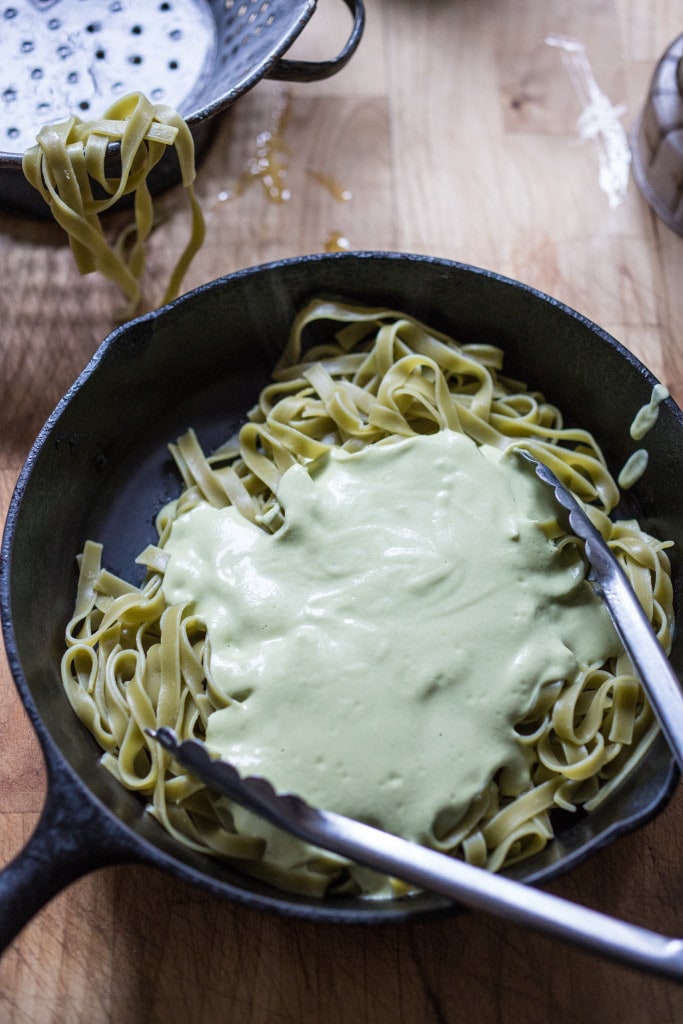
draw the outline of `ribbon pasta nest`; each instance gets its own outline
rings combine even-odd
[[[170,446],[183,480],[183,493],[157,516],[158,541],[137,559],[147,570],[147,580],[139,589],[102,569],[100,545],[88,541],[82,554],[75,610],[67,629],[61,675],[70,704],[104,750],[103,763],[123,785],[143,795],[151,812],[181,843],[210,855],[237,859],[246,870],[287,890],[313,895],[359,891],[338,861],[315,851],[302,863],[286,868],[263,860],[263,840],[236,832],[229,803],[187,776],[145,731],[170,725],[182,739],[203,738],[209,714],[229,700],[212,684],[205,627],[186,606],[167,607],[163,597],[164,543],[174,519],[204,499],[219,507],[233,505],[246,517],[274,533],[284,520],[275,495],[281,475],[295,462],[306,464],[337,444],[350,451],[443,429],[463,432],[479,444],[526,448],[549,466],[582,502],[628,575],[664,649],[669,650],[674,614],[667,544],[646,534],[635,521],[612,521],[608,516],[620,497],[596,439],[584,429],[565,427],[560,410],[503,373],[503,351],[491,344],[461,344],[397,311],[361,308],[316,299],[299,314],[274,375],[236,437],[207,458],[192,430]],[[656,735],[657,724],[625,653],[608,663],[589,667],[577,677],[542,687],[532,708],[516,728],[527,766],[522,775],[502,770],[487,782],[462,817],[440,813],[427,840],[432,846],[495,871],[540,851],[553,838],[552,811],[595,807],[632,769]],[[304,352],[304,330],[317,322],[336,325],[334,339]],[[581,545],[575,537],[560,540]]]
[[[148,184],[148,176],[170,147],[175,149],[191,209],[191,237],[171,273],[163,304],[176,297],[187,268],[204,241],[205,223],[193,186],[195,171],[194,141],[184,118],[169,106],[151,103],[143,94],[133,93],[120,99],[107,110],[101,119],[85,122],[74,116],[61,123],[43,127],[37,135],[37,144],[24,153],[23,170],[26,178],[42,195],[60,226],[66,231],[78,270],[82,274],[98,271],[116,283],[128,300],[130,316],[135,313],[141,298],[140,282],[145,269],[145,244],[154,225],[154,208]],[[100,217],[123,197],[134,195],[134,225],[122,233],[112,246],[106,239]],[[110,143],[119,143],[119,162],[113,175],[107,161]]]

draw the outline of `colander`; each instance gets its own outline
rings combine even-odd
[[[24,179],[21,157],[43,125],[63,120],[74,114],[86,119],[100,116],[116,99],[130,92],[143,92],[152,102],[170,105],[181,113],[192,129],[198,160],[205,150],[216,116],[264,77],[285,81],[311,81],[332,76],[348,62],[360,41],[364,23],[363,0],[343,0],[353,16],[352,30],[341,52],[333,59],[316,62],[287,60],[283,56],[315,12],[316,0],[123,0],[0,0],[0,203],[42,216],[49,213],[45,200]],[[179,180],[177,161],[171,153],[155,167],[149,186],[156,192]]]

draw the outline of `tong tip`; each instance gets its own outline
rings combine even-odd
[[[270,781],[261,776],[242,776],[237,768],[231,763],[218,757],[212,757],[206,745],[198,739],[180,741],[173,729],[164,726],[146,730],[147,734],[158,743],[187,770],[198,777],[209,787],[282,828],[294,832],[307,841],[311,841],[310,829],[322,812],[312,807],[300,797],[291,793],[278,793]]]

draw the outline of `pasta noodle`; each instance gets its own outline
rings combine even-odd
[[[157,516],[158,541],[138,556],[148,578],[139,589],[102,570],[100,545],[88,541],[82,554],[74,615],[67,629],[62,675],[69,702],[104,750],[103,763],[125,786],[142,794],[160,823],[186,846],[215,856],[237,858],[247,870],[289,890],[311,894],[359,891],[337,860],[315,852],[293,870],[263,861],[263,841],[237,832],[230,805],[184,773],[144,731],[164,725],[174,728],[181,739],[203,738],[209,714],[229,701],[212,683],[204,625],[184,606],[166,607],[161,586],[166,557],[163,547],[173,521],[201,501],[234,506],[248,519],[275,533],[284,520],[275,492],[282,474],[294,463],[307,463],[335,445],[352,452],[371,444],[386,445],[410,435],[448,429],[465,433],[480,444],[527,449],[548,465],[580,499],[626,571],[664,649],[670,649],[673,613],[668,544],[648,536],[635,521],[612,521],[608,516],[620,496],[597,442],[585,429],[564,426],[560,410],[503,373],[503,351],[488,343],[463,345],[399,312],[315,300],[299,313],[279,364],[239,434],[207,458],[191,430],[170,447],[183,480],[183,493]],[[594,808],[629,772],[657,734],[655,720],[625,652],[608,664],[588,666],[577,678],[542,687],[532,709],[516,727],[527,765],[523,777],[504,768],[485,786],[463,815],[440,812],[428,838],[434,847],[495,871],[536,853],[553,838],[552,809]],[[336,325],[335,337],[304,352],[304,332],[319,323]],[[581,544],[555,524],[549,528],[558,544]]]
[[[130,316],[137,310],[141,296],[140,281],[145,269],[145,244],[154,224],[153,203],[147,183],[149,174],[171,146],[175,149],[191,209],[191,237],[171,274],[163,303],[175,298],[190,262],[203,243],[205,231],[204,218],[193,188],[195,173],[194,142],[186,121],[167,105],[154,105],[139,92],[121,98],[108,108],[101,119],[85,122],[74,116],[61,123],[43,127],[37,137],[37,145],[26,151],[22,160],[25,177],[43,196],[58,223],[67,233],[78,270],[82,274],[98,271],[117,284],[128,300]],[[133,194],[135,223],[121,234],[113,247],[106,238],[99,218],[123,197]],[[109,145],[113,141],[120,145],[120,174],[110,177],[105,163]]]

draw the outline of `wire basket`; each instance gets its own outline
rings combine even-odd
[[[646,101],[631,133],[632,166],[634,178],[646,200],[665,224],[679,235],[683,235],[683,35],[679,35],[659,60],[652,77]]]

